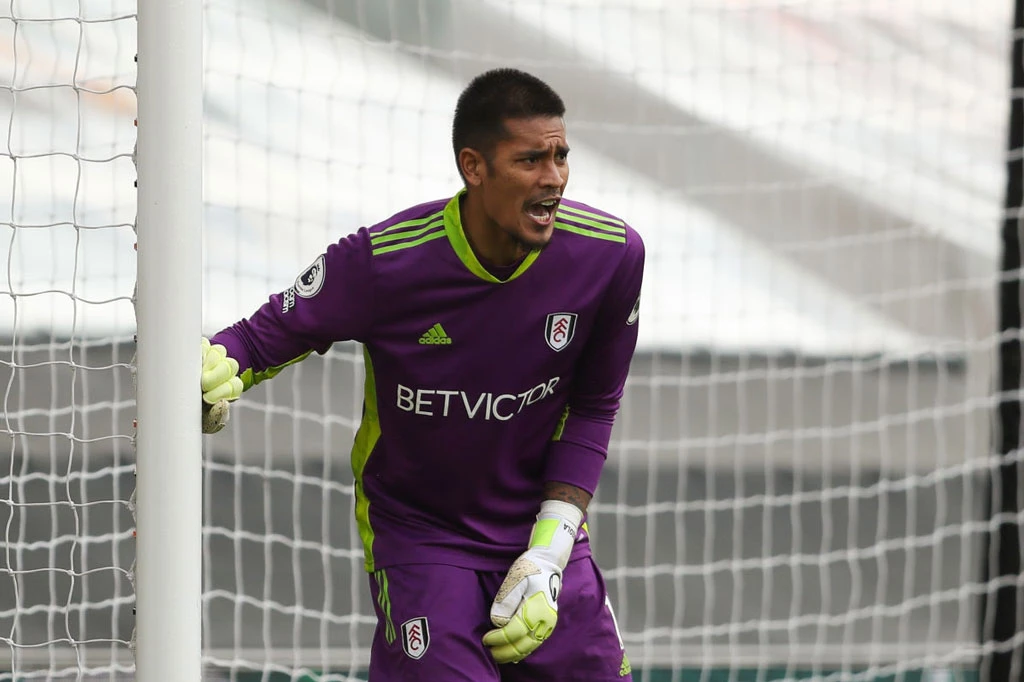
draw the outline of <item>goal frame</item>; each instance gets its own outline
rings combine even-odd
[[[202,300],[202,7],[201,0],[164,0],[138,3],[137,143],[136,156],[138,197],[136,314],[137,318],[136,549],[136,669],[139,682],[199,682],[202,669],[202,450],[199,395]]]

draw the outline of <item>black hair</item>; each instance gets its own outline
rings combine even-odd
[[[458,165],[458,153],[466,147],[478,150],[489,162],[495,146],[508,134],[504,122],[509,119],[540,117],[563,117],[565,112],[565,106],[559,95],[542,80],[528,73],[512,68],[499,68],[479,74],[468,84],[459,97],[455,110],[452,129],[452,142],[460,176],[463,170]]]

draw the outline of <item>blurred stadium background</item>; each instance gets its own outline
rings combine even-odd
[[[984,573],[985,538],[993,527],[984,485],[1000,461],[992,454],[999,267],[1013,8],[1006,0],[210,0],[205,3],[204,326],[210,333],[243,316],[290,282],[329,242],[413,203],[450,195],[460,186],[448,140],[451,111],[464,82],[487,67],[515,64],[548,80],[566,99],[573,168],[568,195],[621,215],[640,231],[649,247],[640,342],[603,482],[590,517],[595,541],[637,680],[974,680],[986,643],[979,600],[996,586]],[[131,680],[133,443],[135,3],[127,0],[13,0],[0,10],[0,124],[8,133],[0,159],[0,358],[0,679]],[[340,344],[244,396],[227,431],[205,441],[204,640],[209,680],[351,679],[364,671],[374,620],[354,527],[348,450],[361,407],[362,358],[353,345]]]

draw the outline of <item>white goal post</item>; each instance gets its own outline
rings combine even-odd
[[[197,682],[201,679],[202,611],[202,464],[199,385],[202,306],[202,0],[164,0],[138,3],[138,224],[137,331],[136,544],[136,669],[138,682]]]

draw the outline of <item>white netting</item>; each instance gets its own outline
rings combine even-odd
[[[209,300],[211,331],[252,310],[340,235],[410,204],[450,194],[459,186],[448,143],[452,104],[468,78],[493,64],[517,65],[545,77],[566,98],[573,159],[570,195],[616,212],[637,226],[649,245],[642,337],[607,474],[593,509],[595,542],[634,664],[649,679],[676,679],[730,668],[772,676],[808,670],[856,679],[974,665],[984,512],[980,481],[988,466],[996,230],[999,225],[1010,6],[1004,2],[573,2],[569,0],[257,3],[217,0],[207,7],[207,169]],[[209,442],[207,620],[207,644],[225,670],[355,672],[364,666],[373,620],[352,523],[347,448],[360,411],[361,365],[355,347],[343,346],[282,376],[243,400],[230,437]]]
[[[4,396],[0,429],[0,680],[61,679],[123,679],[133,669],[130,647],[134,598],[131,575],[134,547],[129,499],[133,489],[131,440],[134,409],[131,380],[134,266],[134,130],[135,34],[134,2],[10,1],[0,11],[0,126],[6,137],[0,152],[0,264],[0,390]]]
[[[459,185],[449,146],[450,115],[459,90],[471,76],[492,65],[518,65],[547,79],[567,99],[573,173],[569,195],[619,214],[639,228],[649,246],[641,337],[605,478],[592,509],[592,531],[637,680],[764,679],[811,674],[852,681],[971,668],[978,649],[978,598],[993,587],[981,577],[981,540],[990,528],[980,485],[989,468],[994,303],[1011,5],[1002,1],[725,0],[208,0],[205,11],[205,329],[211,332],[250,312],[341,235],[414,203],[451,194]],[[74,639],[128,638],[130,542],[125,459],[130,430],[129,354],[133,195],[120,192],[130,175],[132,93],[134,23],[122,3],[32,2],[7,10],[0,56],[10,143],[0,154],[0,184],[13,187],[0,317],[13,331],[2,346],[8,464],[1,475],[0,639],[17,662],[35,642],[76,666]],[[237,405],[228,431],[206,441],[204,642],[210,679],[284,680],[327,669],[344,680],[363,672],[374,620],[352,517],[352,485],[347,452],[360,413],[362,357],[352,345],[340,345],[255,389]],[[112,668],[125,644],[102,645],[98,667]],[[16,132],[31,120],[33,150]],[[85,572],[107,565],[102,588]],[[117,35],[94,44],[86,36],[101,29]],[[31,81],[64,86],[25,92]],[[55,657],[33,649],[44,670]],[[65,294],[23,298],[51,288]]]

